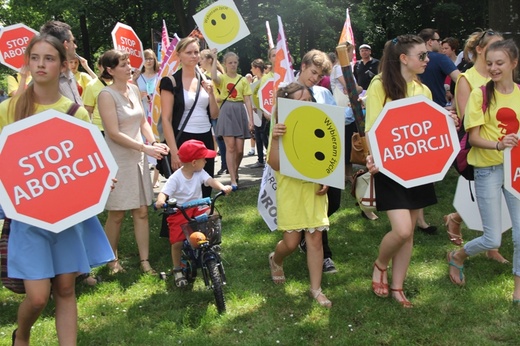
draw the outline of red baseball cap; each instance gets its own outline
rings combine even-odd
[[[214,150],[207,149],[203,142],[198,140],[188,140],[181,145],[178,151],[178,155],[181,162],[186,163],[190,162],[194,160],[205,158],[215,158],[217,154]]]

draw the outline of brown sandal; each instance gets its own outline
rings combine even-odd
[[[321,287],[320,288],[316,290],[310,289],[310,293],[311,297],[315,299],[318,304],[323,307],[330,308],[332,307],[332,303],[323,293]]]
[[[373,281],[372,282],[372,289],[374,293],[378,296],[383,298],[388,297],[389,293],[388,289],[389,289],[388,283],[383,283],[384,275],[387,271],[387,268],[383,269],[378,266],[376,261],[375,263],[374,261],[374,267],[373,265],[374,270],[377,269],[380,273],[380,277],[379,282]]]
[[[276,284],[281,284],[285,283],[285,279],[286,280],[284,275],[283,266],[280,266],[275,263],[273,258],[274,256],[274,252],[273,252],[269,254],[269,262],[271,274],[272,281]]]
[[[457,246],[461,246],[463,243],[460,224],[461,225],[462,221],[456,221],[453,216],[454,213],[450,213],[452,214],[444,215],[443,218],[444,222],[447,230],[446,230],[450,240],[453,244]],[[450,223],[452,222],[456,225],[450,228]],[[456,227],[458,230],[458,234],[453,231]]]
[[[403,289],[398,289],[390,288],[391,293],[392,292],[392,297],[404,308],[413,308],[413,304],[406,298],[404,294]],[[398,295],[400,299],[397,298]],[[396,295],[393,294],[394,293],[396,293]]]

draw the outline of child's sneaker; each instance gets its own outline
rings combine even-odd
[[[188,282],[183,273],[181,268],[177,269],[174,269],[173,272],[174,280],[176,287],[180,288],[188,285]]]

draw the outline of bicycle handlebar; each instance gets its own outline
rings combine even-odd
[[[204,222],[208,220],[208,216],[213,215],[214,211],[215,203],[217,199],[225,194],[222,190],[212,198],[208,197],[194,200],[186,202],[178,205],[176,199],[170,199],[161,207],[165,210],[171,209],[175,210],[175,209],[179,210],[188,221]],[[187,209],[204,205],[211,207],[209,215],[205,213],[200,215],[193,218],[190,218],[185,211]],[[155,203],[154,205],[154,209],[157,210]]]

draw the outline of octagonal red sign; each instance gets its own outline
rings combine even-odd
[[[442,180],[460,149],[456,128],[449,112],[424,96],[420,95],[387,103],[376,121],[368,133],[368,137],[374,160],[380,171],[407,188]]]
[[[517,198],[520,199],[520,147],[516,147],[508,148],[504,151],[504,187]]]
[[[118,22],[112,31],[111,35],[113,40],[114,48],[125,52],[129,54],[130,62],[131,66],[136,69],[140,69],[144,64],[143,46],[141,41],[133,29],[133,28],[125,24]]]
[[[54,110],[48,110],[4,127],[0,135],[0,160],[4,169],[0,170],[0,202],[7,217],[54,232],[60,232],[84,220],[102,212],[111,189],[111,178],[116,177],[117,165],[104,139],[96,126]]]
[[[0,62],[5,65],[17,71],[18,72],[25,63],[24,56],[26,47],[28,46],[30,39],[38,32],[24,24],[21,23],[9,26],[3,28],[0,33]]]
[[[270,115],[272,112],[274,104],[274,78],[269,78],[266,83],[259,88],[258,93],[260,108],[266,113]]]

